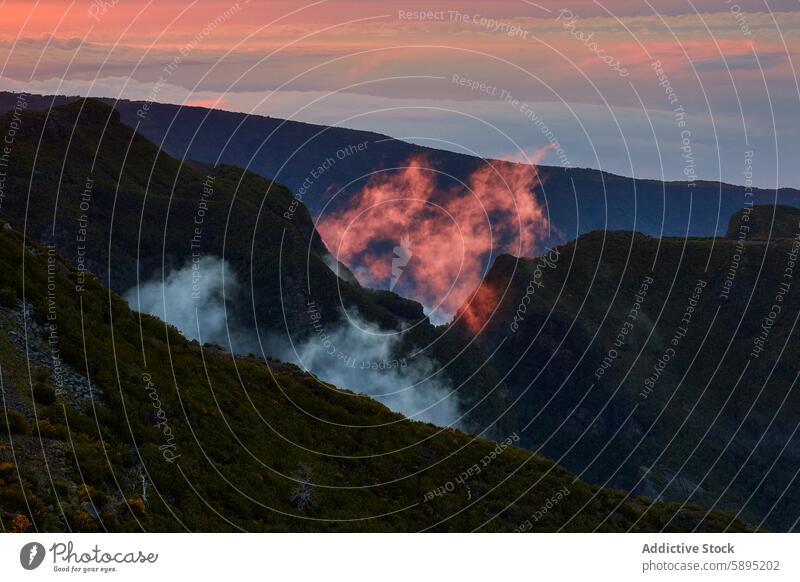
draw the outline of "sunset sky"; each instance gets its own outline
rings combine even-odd
[[[681,149],[688,137],[701,179],[744,183],[745,152],[753,150],[753,181],[762,187],[800,186],[800,165],[796,161],[800,137],[800,121],[794,113],[800,99],[795,64],[800,48],[800,4],[796,0],[560,1],[396,1],[330,0],[317,2],[279,1],[76,0],[0,1],[1,89],[44,93],[86,94],[207,106],[377,131],[426,145],[515,160],[556,141],[563,152],[549,151],[544,164],[600,168],[626,175],[672,179],[685,177],[686,162]],[[680,126],[674,110],[682,106],[685,124]]]

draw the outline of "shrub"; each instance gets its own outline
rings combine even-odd
[[[96,523],[87,512],[80,510],[76,510],[73,514],[73,520],[76,530],[80,532],[93,532],[96,528]]]
[[[66,426],[61,424],[53,424],[47,419],[42,419],[37,422],[39,433],[43,439],[45,438],[64,441],[68,440],[68,432]]]
[[[17,297],[16,293],[13,289],[5,288],[0,290],[0,306],[8,308],[15,308],[17,305]]]
[[[32,524],[30,520],[25,516],[21,514],[17,514],[12,520],[9,526],[9,531],[12,533],[26,533],[29,529]]]
[[[33,396],[36,402],[45,406],[47,406],[54,403],[56,399],[56,394],[54,389],[50,384],[44,383],[38,383],[34,385],[33,392]]]
[[[108,501],[108,497],[107,493],[103,490],[95,490],[92,494],[92,502],[97,509],[102,508],[106,505]]]
[[[93,495],[95,491],[94,487],[91,486],[84,483],[78,487],[77,493],[78,497],[81,502],[86,502],[91,500]]]
[[[131,510],[135,515],[140,517],[146,515],[146,506],[144,502],[141,498],[128,498],[127,502]]]
[[[20,487],[16,485],[7,485],[7,486],[0,488],[0,507],[7,511],[15,510],[20,511],[26,508],[26,498],[24,493]]]
[[[29,429],[27,419],[21,414],[13,410],[7,410],[4,414],[0,413],[0,434],[9,432],[12,434],[18,434],[23,435],[28,433]]]
[[[88,441],[74,441],[72,444],[75,466],[80,469],[86,483],[93,484],[100,484],[111,480],[111,475],[106,458],[108,452],[103,450],[102,445]]]

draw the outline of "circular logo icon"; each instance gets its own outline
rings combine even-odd
[[[24,545],[20,553],[20,562],[23,568],[27,570],[33,570],[40,566],[44,559],[46,552],[44,546],[37,542],[31,542]]]

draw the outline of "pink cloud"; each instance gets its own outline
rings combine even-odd
[[[391,271],[394,247],[405,237],[410,237],[411,259],[405,268],[399,287],[410,296],[446,315],[454,315],[479,285],[489,253],[506,252],[521,255],[531,254],[547,227],[547,221],[533,191],[540,180],[535,166],[500,162],[485,165],[471,174],[466,185],[442,190],[437,186],[437,172],[428,166],[424,158],[413,158],[406,167],[393,172],[376,174],[358,194],[348,200],[345,208],[323,216],[319,224],[321,234],[335,256],[360,274],[363,284],[384,288]],[[481,319],[473,309],[469,315],[470,326]]]

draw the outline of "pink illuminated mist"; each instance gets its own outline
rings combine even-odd
[[[488,163],[471,174],[465,184],[444,189],[438,187],[436,171],[428,167],[424,158],[413,158],[401,169],[377,174],[342,208],[321,217],[318,229],[336,258],[353,269],[363,284],[380,288],[396,285],[398,290],[425,305],[437,319],[449,317],[458,311],[478,288],[489,257],[501,253],[530,256],[547,229],[547,218],[533,191],[539,183],[539,176],[535,165],[498,162]],[[483,320],[482,314],[473,313],[477,307],[463,316],[471,329],[478,329]],[[471,302],[488,310],[492,301]],[[397,246],[404,240],[403,257],[397,256]],[[398,271],[398,258],[407,264]]]

